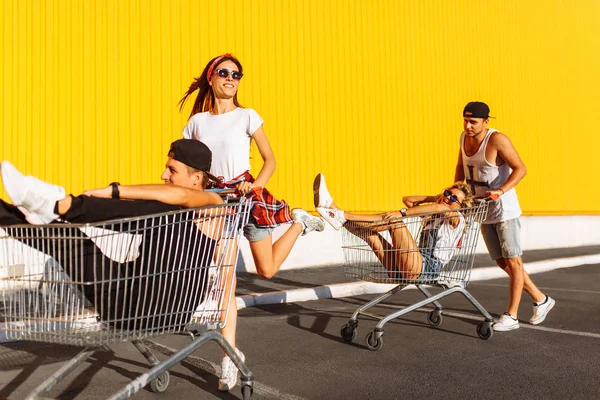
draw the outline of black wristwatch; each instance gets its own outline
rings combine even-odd
[[[399,210],[402,215],[402,216],[406,216],[407,208],[403,207],[405,208],[402,208]]]
[[[112,193],[111,197],[114,199],[118,199],[120,198],[119,187],[119,183],[117,182],[113,182],[109,184],[112,188]]]

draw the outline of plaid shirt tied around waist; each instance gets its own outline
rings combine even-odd
[[[253,204],[251,213],[259,227],[267,227],[274,228],[281,224],[293,222],[290,212],[289,206],[284,200],[278,201],[266,188],[256,187],[245,196],[252,200]],[[256,181],[247,170],[241,175],[229,181],[225,182],[223,177],[219,177],[217,182],[211,182],[209,188],[235,188],[241,181],[252,182]]]

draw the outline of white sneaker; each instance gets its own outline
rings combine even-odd
[[[344,210],[326,208],[324,207],[317,207],[317,211],[333,228],[337,230],[341,229],[346,220],[344,217]]]
[[[64,199],[66,196],[64,188],[44,182],[32,176],[25,176],[20,172],[8,161],[3,161],[1,165],[1,172],[4,185],[6,191],[13,204],[24,214],[28,222],[32,224],[39,225],[47,224],[57,219],[59,215],[54,213],[54,209],[57,201]]]
[[[498,321],[494,323],[493,327],[494,331],[508,331],[516,329],[520,327],[518,319],[514,318],[510,314],[505,312],[498,320]]]
[[[326,186],[324,175],[319,173],[315,178],[313,184],[314,199],[314,203],[315,207],[323,207],[328,208],[334,202]]]
[[[313,231],[320,232],[324,230],[325,226],[322,220],[319,218],[311,215],[303,209],[296,208],[291,210],[291,214],[294,221],[300,223],[305,227],[302,234],[303,236]]]
[[[556,301],[547,295],[544,303],[537,305],[534,302],[533,311],[533,315],[530,320],[530,324],[536,325],[542,323],[545,319],[550,310],[554,307]]]
[[[225,356],[221,363],[221,377],[218,384],[218,389],[225,392],[229,391],[235,387],[237,383],[239,371],[229,356]],[[245,356],[240,350],[236,348],[235,350],[238,356],[241,358],[242,362],[245,362]]]

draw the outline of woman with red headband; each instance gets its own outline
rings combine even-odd
[[[255,203],[249,223],[244,228],[244,235],[248,240],[258,274],[268,279],[275,275],[289,254],[298,237],[313,231],[322,231],[325,227],[323,221],[301,209],[290,209],[286,202],[276,200],[265,188],[276,167],[276,161],[268,139],[263,128],[263,120],[254,109],[241,107],[236,94],[244,72],[241,63],[231,54],[224,54],[209,61],[199,78],[195,78],[179,104],[181,110],[193,92],[198,91],[188,123],[183,130],[183,137],[202,141],[211,149],[213,156],[211,171],[218,179],[214,186],[221,188],[236,188],[241,195],[251,196]],[[222,377],[219,382],[219,390],[228,391],[237,383],[237,370],[229,358],[225,356],[222,366]],[[250,147],[253,139],[263,160],[263,164],[256,178],[250,174]],[[229,309],[228,321],[222,335],[235,347],[235,326],[237,311],[235,305]],[[292,223],[291,227],[273,244],[272,233],[275,227],[284,223]],[[237,350],[243,360],[243,355]]]

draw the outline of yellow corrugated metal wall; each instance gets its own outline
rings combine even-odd
[[[575,213],[600,213],[600,186],[597,177],[596,154],[600,147],[595,125],[600,98],[600,1],[533,0],[528,2],[499,0],[416,1],[282,0],[177,1],[107,0],[2,0],[0,7],[0,93],[1,159],[9,159],[23,171],[62,185],[73,194],[117,180],[124,184],[158,182],[170,141],[179,138],[190,108],[179,113],[176,104],[187,86],[212,56],[231,51],[244,63],[245,73],[239,94],[243,105],[258,109],[280,164],[269,186],[275,194],[295,206],[312,209],[312,179],[317,172],[324,172],[337,203],[348,209],[374,211],[399,208],[402,194],[434,193],[452,180],[462,125],[461,111],[469,100],[487,101],[497,119],[490,124],[510,136],[530,171],[518,190],[526,214]],[[253,151],[253,169],[260,169],[260,155]]]

